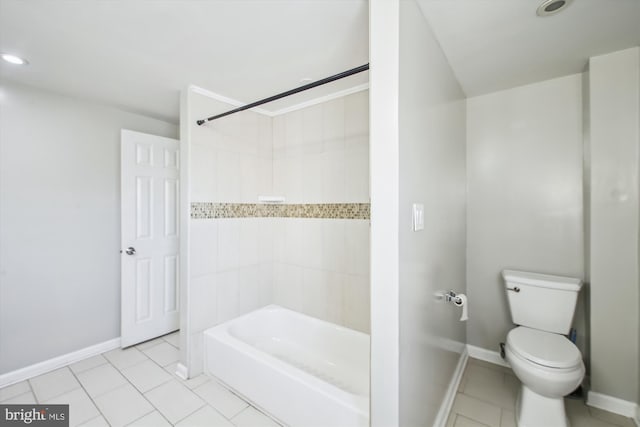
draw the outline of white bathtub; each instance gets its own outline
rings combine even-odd
[[[294,427],[352,427],[369,425],[369,368],[370,340],[369,335],[317,319],[274,305],[270,305],[207,330],[204,334],[205,356],[205,370],[284,424]]]

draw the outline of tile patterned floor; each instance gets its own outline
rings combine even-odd
[[[163,427],[168,426],[191,427],[279,427],[277,423],[212,379],[204,375],[185,381],[174,375],[178,359],[178,334],[174,333],[124,350],[118,349],[90,358],[40,376],[0,389],[0,403],[57,403],[70,405],[70,426],[98,427],[109,426]]]
[[[498,427],[515,427],[515,403],[520,383],[510,369],[475,359],[470,358],[464,373],[446,427],[479,427],[483,426]],[[572,427],[636,427],[632,419],[587,406],[580,400],[565,398],[565,404]]]
[[[117,349],[28,380],[0,389],[0,403],[58,403],[70,405],[70,426],[98,427],[111,426],[162,427],[167,426],[190,427],[279,427],[277,423],[212,379],[204,375],[185,381],[175,376],[178,354],[178,334],[174,333],[125,350]],[[446,427],[515,427],[515,401],[520,384],[510,369],[470,358],[464,373]],[[585,405],[581,400],[566,399],[567,411],[573,427],[635,427],[635,423],[630,419]]]

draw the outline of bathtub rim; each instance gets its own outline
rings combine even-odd
[[[369,418],[370,410],[370,385],[368,396],[348,392],[303,370],[285,362],[259,349],[232,335],[229,331],[230,326],[235,322],[256,316],[258,312],[269,311],[282,311],[290,315],[348,333],[354,333],[369,340],[369,353],[370,351],[370,335],[360,331],[355,330],[320,319],[274,304],[270,304],[212,327],[203,331],[205,338],[208,337],[230,347],[234,350],[245,354],[257,363],[261,363],[294,381],[302,383],[338,404],[347,407],[361,415]],[[209,361],[206,353],[204,358],[205,372],[241,396],[246,397],[243,393],[212,373],[208,366]]]

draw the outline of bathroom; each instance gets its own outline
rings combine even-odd
[[[132,1],[130,8],[106,3],[0,1],[0,50],[24,54],[31,63],[23,68],[2,64],[0,214],[0,403],[70,403],[73,425],[198,425],[198,415],[210,425],[259,425],[279,419],[258,403],[246,402],[200,372],[205,370],[204,330],[273,303],[370,337],[370,425],[514,425],[517,384],[498,353],[512,325],[502,271],[509,268],[583,279],[573,326],[587,371],[587,407],[566,399],[571,425],[634,425],[640,396],[638,254],[638,56],[640,12],[636,1],[621,1],[603,11],[592,1],[574,1],[556,15],[536,17],[539,1],[497,1],[499,12],[484,2],[395,1],[279,2],[281,16],[254,2],[184,2],[153,7]],[[120,271],[128,245],[120,237],[120,129],[180,140],[180,332],[120,351]],[[198,126],[199,120],[368,62],[370,70],[316,89]],[[201,50],[232,42],[248,57],[214,57],[223,67],[209,79],[190,71],[207,63]],[[467,295],[468,321],[459,321],[462,311],[442,297],[449,290]],[[200,46],[189,61],[167,63],[166,54],[189,50],[186,46]],[[235,26],[255,30],[234,40],[221,30]],[[265,15],[292,31],[272,36]],[[423,230],[414,230],[414,207],[423,210]],[[300,61],[288,60],[276,46],[286,46]],[[161,32],[173,26],[192,29],[178,35]],[[179,395],[186,399],[179,411],[170,405]],[[141,401],[139,413],[121,403]],[[323,45],[328,39],[336,49],[332,56]],[[308,37],[307,25],[325,37]],[[135,32],[143,18],[149,30]],[[492,389],[501,380],[508,392]],[[151,91],[161,83],[172,90]],[[129,68],[129,79],[115,79]],[[591,32],[587,22],[604,28]],[[259,196],[278,203],[262,204]]]

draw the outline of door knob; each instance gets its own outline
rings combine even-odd
[[[135,248],[131,247],[128,247],[125,252],[128,255],[134,255],[136,252]]]

